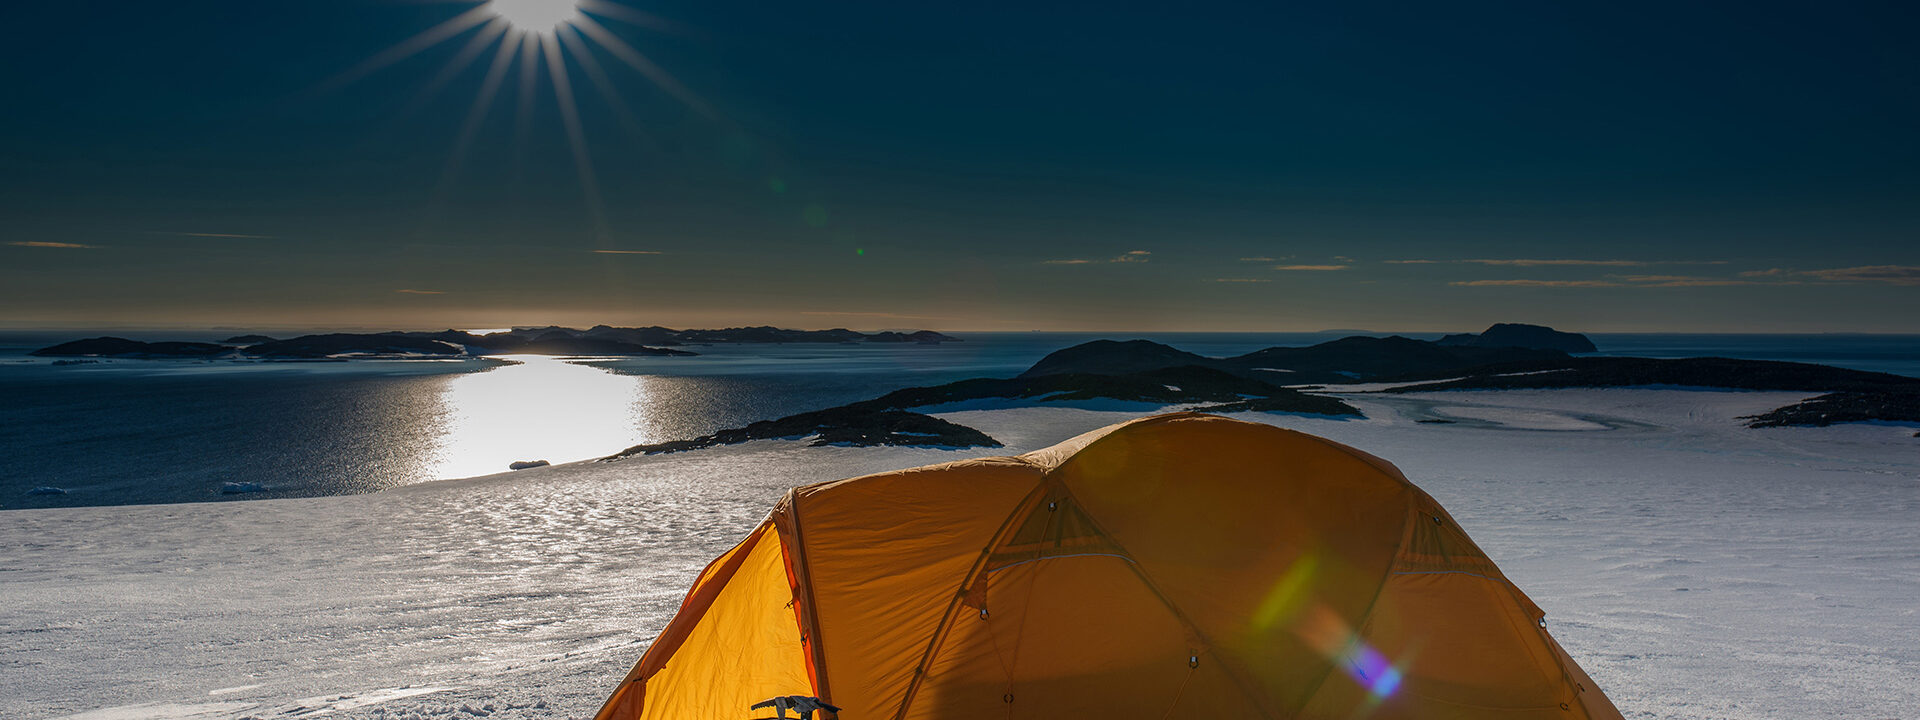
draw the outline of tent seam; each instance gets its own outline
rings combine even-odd
[[[980,551],[973,566],[964,577],[937,625],[920,662],[916,664],[914,673],[894,715],[895,720],[904,720],[931,665],[933,659],[943,643],[947,632],[957,616],[957,610],[968,589],[986,570],[994,550],[1011,531],[1016,517],[1022,517],[1022,512],[1037,504],[1047,490],[1050,473],[1022,457],[1015,459],[1041,472],[1033,489],[1011,509],[999,528]]]
[[[1214,641],[1193,622],[1186,612],[1173,602],[1137,561],[1130,561],[1127,566],[1147,587],[1182,627],[1209,650],[1215,647]],[[1226,668],[1229,677],[1247,697],[1248,701],[1265,717],[1274,718],[1274,713],[1260,700],[1263,696],[1247,684],[1248,675],[1237,669],[1224,653],[1212,655]],[[1099,520],[1076,499],[1076,503],[1087,520],[1103,537],[1123,554],[1130,556],[1130,552],[1109,532],[1103,527]],[[1065,498],[1073,499],[1075,495],[1062,479],[1060,488]],[[1290,713],[1288,717],[1295,717],[1298,713]],[[1048,472],[1048,479],[1052,480],[1052,473]],[[1193,648],[1197,653],[1201,648]]]
[[[804,630],[809,635],[811,652],[816,666],[815,691],[820,698],[832,701],[826,657],[826,647],[822,639],[818,610],[808,553],[804,540],[799,503],[798,489],[790,489],[788,506],[798,564],[796,571],[801,581],[808,625]]]

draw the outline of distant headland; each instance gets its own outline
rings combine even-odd
[[[435,359],[510,354],[633,356],[690,356],[698,353],[673,348],[688,345],[763,343],[900,344],[935,345],[960,339],[933,331],[863,333],[847,329],[797,330],[769,326],[679,330],[657,326],[625,328],[598,325],[585,330],[557,326],[523,327],[481,335],[453,329],[435,332],[328,333],[281,339],[255,334],[236,335],[220,343],[188,342],[144,342],[114,337],[99,337],[68,342],[32,351],[32,355],[48,357],[105,357],[139,359],[413,359]]]

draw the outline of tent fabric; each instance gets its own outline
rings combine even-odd
[[[1388,462],[1318,437],[1261,424],[1178,412],[1119,424],[1019,457],[970,460],[795,488],[746,539],[703,571],[679,612],[604,705],[596,720],[759,717],[749,705],[781,694],[818,696],[850,719],[1141,717],[1619,719],[1621,714],[1546,631],[1542,611],[1505,577],[1444,510]]]

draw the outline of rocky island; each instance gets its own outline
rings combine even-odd
[[[1595,350],[1587,337],[1537,326],[1498,323],[1481,334],[1448,335],[1435,342],[1408,338],[1353,336],[1304,347],[1273,347],[1233,357],[1212,358],[1147,340],[1097,340],[1052,352],[1015,377],[970,379],[936,386],[900,389],[873,399],[752,424],[693,439],[637,446],[613,457],[674,452],[763,439],[815,438],[813,444],[997,447],[999,442],[976,430],[924,414],[980,401],[1040,404],[1100,400],[1176,405],[1207,412],[1277,412],[1360,417],[1358,409],[1325,393],[1333,386],[1355,383],[1386,383],[1386,389],[1341,391],[1355,394],[1487,389],[1657,386],[1824,392],[1829,394],[1748,418],[1750,427],[1920,420],[1920,379],[1804,363],[1715,358],[1660,359],[1570,355]],[[1421,423],[1447,424],[1453,421],[1430,419]]]
[[[192,342],[144,342],[115,337],[99,337],[64,343],[32,351],[30,355],[46,357],[108,357],[137,359],[192,358],[204,359],[232,355],[236,349],[228,345]]]
[[[1446,335],[1435,343],[1444,346],[1495,347],[1513,347],[1556,350],[1568,353],[1597,353],[1597,348],[1588,338],[1581,334],[1558,331],[1548,327],[1513,323],[1499,323],[1478,334],[1458,334]]]
[[[943,447],[1000,447],[1000,442],[977,430],[916,411],[984,400],[1037,404],[1103,400],[1146,403],[1154,405],[1190,404],[1192,410],[1218,412],[1262,411],[1360,417],[1360,411],[1335,398],[1309,394],[1217,368],[1191,364],[1155,368],[1138,372],[1034,372],[1044,366],[1055,369],[1065,364],[1054,356],[1069,352],[1084,359],[1098,360],[1080,345],[1051,355],[1015,378],[976,378],[935,386],[900,389],[867,401],[750,424],[693,439],[636,446],[612,458],[689,450],[761,439],[814,439],[813,445],[901,445]],[[1111,342],[1101,348],[1123,347],[1176,361],[1191,356],[1163,345],[1154,348]],[[1128,367],[1128,362],[1113,362],[1105,367]]]

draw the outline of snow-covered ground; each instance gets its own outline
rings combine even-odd
[[[744,534],[791,485],[971,456],[1023,452],[1141,413],[1049,407],[958,411],[943,415],[1007,442],[1004,450],[810,448],[783,440],[610,463],[579,463],[355,496],[179,505],[0,511],[0,718],[240,718],[587,717],[663,626],[697,569]],[[1347,396],[1369,416],[1362,421],[1251,413],[1237,415],[1327,436],[1391,460],[1446,505],[1510,576],[1546,610],[1556,635],[1630,718],[1913,718],[1920,699],[1920,445],[1913,428],[1869,425],[1750,430],[1734,419],[1799,400],[1799,394],[1670,390],[1546,390]]]

